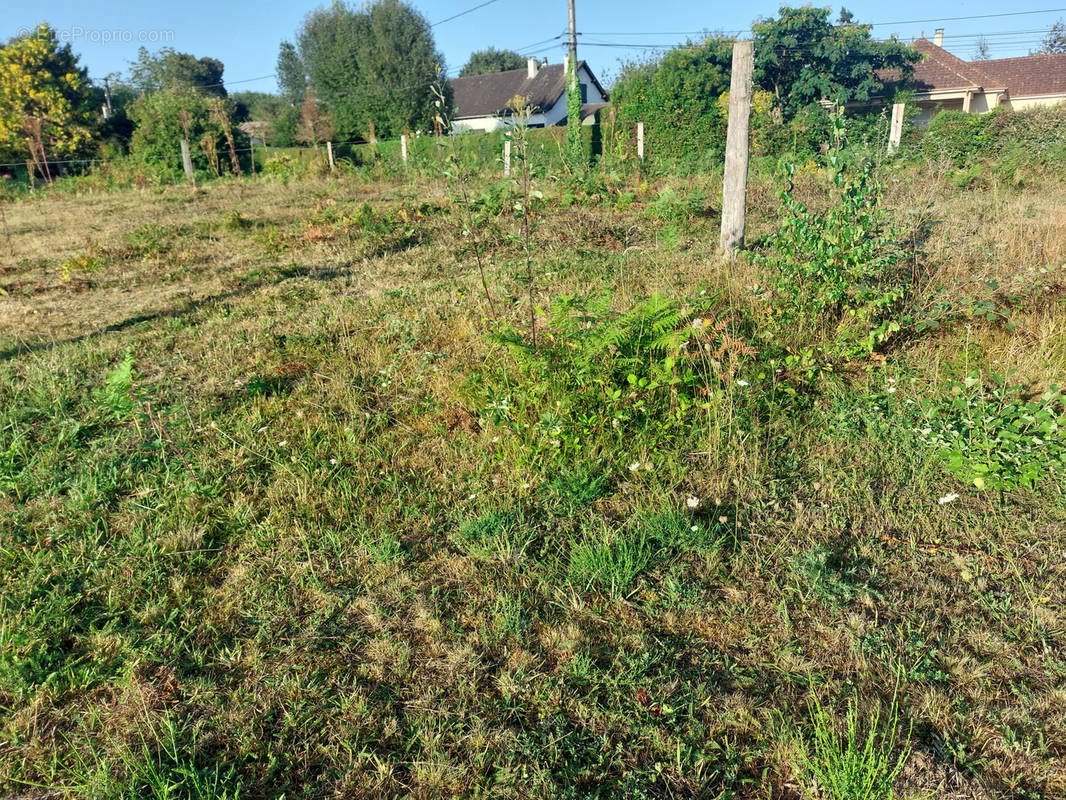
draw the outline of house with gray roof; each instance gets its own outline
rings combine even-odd
[[[529,58],[526,68],[452,79],[449,83],[453,89],[455,113],[453,124],[455,132],[474,131],[492,131],[506,127],[514,112],[508,105],[515,96],[523,97],[532,112],[527,125],[535,128],[548,127],[565,123],[567,116],[566,85],[567,63],[551,65]],[[608,105],[608,95],[584,61],[578,61],[577,73],[582,99],[581,115],[584,124],[593,124],[596,112]]]

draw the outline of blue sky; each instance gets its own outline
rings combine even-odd
[[[169,3],[108,0],[39,0],[7,7],[0,20],[0,41],[45,20],[68,38],[95,80],[115,71],[125,73],[141,44],[153,51],[163,46],[223,60],[228,89],[275,91],[274,71],[279,42],[292,38],[306,13],[322,3],[315,0],[265,0],[244,4],[190,0]],[[605,81],[618,72],[620,60],[658,52],[642,46],[675,44],[704,29],[734,32],[746,30],[754,18],[776,14],[778,2],[708,4],[694,0],[576,0],[579,53]],[[1036,0],[1024,6],[984,2],[929,2],[905,0],[890,5],[864,0],[846,4],[860,22],[877,23],[873,35],[884,38],[894,33],[907,40],[924,32],[931,38],[935,27],[946,28],[945,47],[966,59],[973,57],[979,36],[985,36],[992,58],[1024,55],[1037,47],[1044,31],[1066,14],[1066,0]],[[434,36],[451,72],[458,71],[472,51],[491,45],[561,62],[566,26],[566,0],[492,0],[485,7],[434,27]],[[415,4],[432,23],[440,22],[485,0],[415,0]],[[949,18],[1005,14],[981,19],[953,19]],[[1018,14],[1033,9],[1043,13]]]

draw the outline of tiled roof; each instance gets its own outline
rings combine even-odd
[[[1042,54],[1021,57],[983,61],[980,67],[995,77],[998,86],[1005,86],[1011,98],[1045,95],[1066,94],[1066,53]]]
[[[456,117],[460,119],[509,113],[506,104],[517,95],[524,97],[531,108],[544,111],[552,107],[564,93],[566,76],[564,64],[541,65],[535,77],[529,79],[527,68],[452,79],[450,83],[454,93],[454,105],[457,109]],[[585,65],[585,61],[578,61],[578,71]]]
[[[1066,54],[1041,54],[1014,58],[967,62],[924,38],[920,38],[911,44],[924,55],[922,62],[916,65],[908,86],[921,92],[974,89],[993,90],[1006,90],[1009,96],[1016,98],[1029,96],[1066,94]],[[886,82],[899,79],[899,71],[878,71],[879,77]]]
[[[989,89],[1004,88],[1002,81],[985,69],[986,65],[993,62],[984,62],[979,66],[973,62],[967,62],[924,38],[919,38],[911,44],[924,55],[923,61],[915,66],[914,74],[909,83],[914,88],[921,91],[979,88]]]

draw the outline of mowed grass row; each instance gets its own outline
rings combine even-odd
[[[809,364],[773,366],[755,356],[772,324],[760,266],[717,259],[716,180],[643,184],[541,182],[531,247],[543,354],[563,353],[554,370],[501,343],[508,325],[527,335],[525,257],[509,184],[468,186],[477,222],[471,245],[469,208],[436,183],[264,182],[24,200],[5,209],[11,230],[0,299],[0,792],[13,797],[797,797],[815,786],[818,733],[854,718],[862,742],[878,709],[875,745],[891,765],[904,757],[895,796],[1056,798],[1066,793],[1066,508],[1061,470],[1041,461],[1033,485],[980,489],[937,454],[918,408],[1004,419],[1014,394],[996,404],[972,393],[998,373],[1036,398],[1066,373],[1061,266],[1066,263],[1066,188],[1057,182],[974,194],[913,171],[885,175],[888,210],[906,226],[921,274],[918,304],[934,316],[946,301],[964,310],[843,368],[791,383]],[[558,297],[601,293],[610,310],[627,311],[656,293],[673,300],[711,379],[684,412],[682,387],[653,388],[597,370],[611,350],[566,384],[585,340],[549,322]],[[778,227],[777,181],[760,175],[753,186],[750,229],[756,238]],[[796,180],[812,208],[829,203],[829,182],[814,168]],[[486,300],[471,246],[482,246],[493,307]],[[588,330],[608,317],[588,311]]]

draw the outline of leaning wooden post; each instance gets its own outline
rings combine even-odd
[[[184,171],[187,179],[195,186],[195,175],[192,164],[190,146],[188,140],[183,138],[180,143],[182,160]]]
[[[326,146],[327,153],[329,166],[331,172],[335,170],[335,165],[332,145],[332,141],[327,141]]]
[[[644,159],[644,122],[637,122],[637,151],[638,157],[642,162]]]
[[[179,115],[182,124],[184,133],[184,138],[180,141],[183,166],[185,174],[190,183],[195,187],[195,174],[192,163],[189,141],[190,131],[190,115],[187,110],[181,109]]]
[[[407,134],[402,134],[400,138],[401,150],[401,156],[404,166],[406,166],[407,162],[408,155],[407,150]]]
[[[749,156],[749,124],[752,94],[753,54],[753,41],[735,41],[733,48],[731,81],[730,88],[720,244],[721,251],[732,259],[736,253],[744,244],[746,187]]]
[[[511,142],[509,139],[504,142],[504,152],[503,159],[504,163],[503,168],[503,173],[505,177],[509,176],[511,173]]]
[[[256,173],[255,160],[254,137],[250,135],[249,139],[250,149],[250,167],[252,176],[254,177]]]
[[[904,117],[905,103],[894,103],[893,107],[890,131],[888,142],[888,153],[891,154],[900,146]]]

